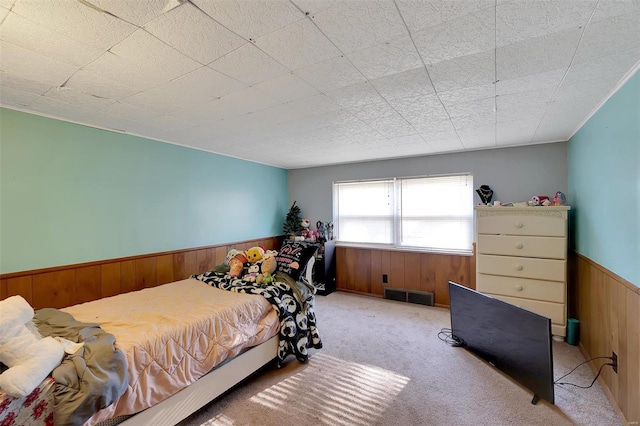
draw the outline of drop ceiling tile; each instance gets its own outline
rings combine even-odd
[[[134,105],[168,114],[178,110],[205,103],[237,90],[245,88],[246,84],[230,78],[207,67],[202,67],[171,81],[127,98],[126,102]]]
[[[466,103],[483,99],[491,98],[495,97],[495,84],[485,84],[483,85],[466,87],[464,88],[439,92],[438,95],[445,107],[448,108],[454,105],[462,103]]]
[[[441,118],[431,119],[417,123],[412,123],[412,125],[420,135],[430,135],[435,136],[445,134],[445,135],[454,134],[456,131],[451,121],[448,117]]]
[[[389,137],[391,138],[412,135],[416,135],[417,131],[405,120],[401,116],[395,117],[383,117],[372,120],[366,122],[370,127],[385,137]]]
[[[460,57],[476,54],[494,48],[495,34],[495,18],[493,9],[486,9],[451,20],[439,25],[434,26],[413,34],[417,49],[426,64],[432,64]]]
[[[144,125],[158,131],[153,133],[156,136],[161,137],[165,140],[171,139],[166,136],[173,132],[183,131],[195,127],[195,124],[170,116],[155,115],[153,118],[144,121]]]
[[[142,26],[153,19],[163,14],[163,10],[169,2],[166,0],[138,0],[132,1],[94,0],[90,0],[90,3],[101,9],[137,26]],[[180,7],[173,10],[181,9]]]
[[[563,85],[582,84],[588,84],[606,81],[613,89],[621,78],[640,61],[640,47],[594,59],[586,62],[574,63],[569,69],[563,81]]]
[[[408,35],[403,35],[395,39],[373,47],[367,48],[351,53],[347,55],[353,64],[370,80],[400,73],[418,68],[423,66],[422,62],[411,40]]]
[[[498,80],[506,80],[520,77],[568,67],[575,52],[582,32],[580,28],[575,28],[549,34],[501,47],[496,50],[496,63]]]
[[[0,88],[8,88],[38,95],[41,95],[45,93],[54,86],[47,84],[27,79],[21,76],[15,75],[0,71]]]
[[[202,67],[202,65],[172,48],[143,30],[140,30],[107,52],[95,61],[83,68],[126,86],[139,88],[141,90],[145,90],[176,78]]]
[[[366,79],[345,57],[337,57],[294,71],[297,75],[321,92],[326,92],[348,86],[365,81]]]
[[[296,75],[292,73],[288,73],[273,78],[255,85],[259,90],[282,102],[287,102],[319,94],[318,90],[313,87]]]
[[[210,102],[200,105],[195,106],[187,110],[177,113],[172,114],[174,117],[185,120],[189,120],[201,125],[211,125],[215,128],[215,122],[233,116],[236,112],[227,108],[226,104],[221,99],[217,99]]]
[[[370,0],[368,1],[349,1],[315,14],[313,20],[324,34],[335,43],[342,52],[347,54],[352,52],[377,45],[394,39],[405,34],[407,30],[393,1],[389,0]]]
[[[207,65],[211,68],[235,79],[239,80],[247,84],[252,85],[289,72],[289,70],[260,50],[251,43],[249,43]]]
[[[555,89],[547,89],[538,91],[521,92],[505,95],[498,96],[496,100],[498,121],[501,122],[525,119],[533,119],[539,121],[544,114],[555,93]]]
[[[461,129],[457,131],[464,148],[469,149],[490,148],[496,146],[496,126],[494,122],[477,127],[472,127]]]
[[[522,145],[531,143],[539,124],[539,120],[522,119],[522,120],[509,121],[501,123],[500,122],[497,128],[497,146],[503,146]]]
[[[184,54],[203,64],[208,64],[247,43],[247,41],[204,14],[190,3],[185,3],[178,7],[161,15],[144,26],[147,31]]]
[[[495,58],[494,51],[492,50],[468,56],[461,57],[427,66],[430,75],[437,92],[443,91],[447,91],[492,83],[495,81]]]
[[[404,98],[391,100],[389,102],[394,109],[407,121],[414,126],[420,126],[425,123],[434,122],[438,122],[448,120],[449,116],[439,100],[435,95],[417,95]]]
[[[120,19],[94,9],[79,1],[57,0],[40,1],[18,0],[12,8],[13,12],[31,21],[58,33],[98,48],[105,50],[110,48],[136,31],[137,27]]]
[[[425,138],[425,141],[432,147],[435,152],[453,152],[460,151],[464,149],[462,143],[457,135],[452,135],[447,137],[437,137]]]
[[[486,9],[494,10],[495,5],[495,0],[475,0],[471,1],[449,0],[425,1],[427,0],[398,0],[397,3],[400,10],[410,32],[415,33],[459,18]]]
[[[59,101],[49,97],[40,96],[35,101],[30,104],[28,110],[35,113],[40,113],[48,116],[65,120],[70,120],[81,123],[84,121],[84,118],[88,111],[87,109],[81,106],[74,105]]]
[[[496,83],[496,93],[499,95],[505,95],[514,93],[525,92],[540,90],[542,91],[550,89],[554,89],[558,87],[567,69],[563,68],[540,73],[527,75],[510,79],[500,80]]]
[[[104,113],[116,118],[120,118],[141,123],[158,116],[158,112],[143,108],[121,101],[118,101],[104,108]]]
[[[614,17],[590,23],[587,27],[575,56],[574,63],[580,63],[621,52],[628,50],[640,48],[640,12],[638,13]]]
[[[116,101],[112,99],[104,98],[83,93],[83,92],[64,87],[56,87],[46,92],[44,96],[52,99],[88,109],[103,109]]]
[[[465,115],[461,115],[451,118],[451,120],[456,129],[460,129],[474,127],[480,127],[488,125],[496,122],[496,112],[488,110],[484,110],[482,111],[478,111],[471,114]]]
[[[574,28],[582,28],[586,25],[593,10],[598,0],[563,1],[518,0],[498,3],[496,14],[496,45],[500,47],[519,42],[527,39],[539,37],[551,33]]]
[[[5,86],[4,84],[0,84],[0,105],[7,107],[12,107],[23,108],[28,107],[39,98],[39,95]]]
[[[332,58],[340,56],[341,52],[325,37],[309,19],[302,19],[277,31],[271,33],[256,40],[256,46],[265,52],[270,56],[288,68],[294,70]]]
[[[340,110],[340,106],[335,104],[331,99],[324,94],[316,95],[299,99],[288,103],[289,106],[305,116],[309,116],[321,114],[331,111]]]
[[[106,129],[122,133],[126,133],[137,134],[126,130],[135,128],[140,124],[130,120],[119,117],[115,117],[105,113],[102,111],[96,112],[88,111],[86,115],[82,120],[86,123],[91,123],[91,127],[94,127]]]
[[[367,82],[363,82],[331,91],[325,94],[334,102],[344,108],[357,108],[369,103],[383,100],[376,90]]]
[[[486,98],[462,103],[457,103],[446,108],[449,114],[452,119],[468,116],[472,116],[485,117],[489,119],[494,116],[495,110],[495,98],[493,97]]]
[[[274,106],[281,102],[273,98],[253,87],[248,87],[241,90],[228,94],[221,98],[225,106],[236,115],[240,115],[257,111],[266,108]]]
[[[616,16],[637,14],[640,13],[640,3],[636,0],[599,0],[591,20],[592,23],[601,20]]]
[[[555,94],[553,101],[558,102],[581,99],[585,104],[591,104],[591,108],[595,108],[601,100],[611,93],[612,89],[616,85],[606,81],[592,81],[591,83],[585,86],[584,84],[567,84],[563,83]]]
[[[19,76],[25,79],[44,84],[53,85],[57,86],[62,84],[75,72],[77,68],[71,65],[61,62],[49,58],[2,41],[0,41],[0,68],[6,73]]]
[[[117,100],[125,98],[136,93],[139,89],[129,87],[104,77],[91,71],[84,69],[79,69],[65,84],[66,87],[92,95]]]
[[[407,97],[413,95],[432,94],[436,91],[430,81],[429,75],[424,67],[420,66],[419,68],[379,78],[371,81],[371,83],[380,94],[384,98],[389,100]]]
[[[0,31],[0,38],[4,41],[23,48],[37,54],[51,58],[57,61],[64,62],[77,67],[83,66],[99,57],[106,50],[90,46],[50,30],[38,24],[32,22],[14,13],[10,13],[2,24]]]
[[[248,40],[256,40],[261,37],[306,17],[293,3],[283,0],[223,0],[219,1],[199,0],[191,0],[194,4],[214,19],[232,31]]]
[[[339,6],[344,0],[291,0],[295,5],[305,13],[312,15],[335,6]]]

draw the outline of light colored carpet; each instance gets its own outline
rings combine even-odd
[[[291,356],[280,370],[274,367],[265,369],[182,422],[180,426],[211,425],[494,425],[618,425],[622,423],[597,382],[591,389],[555,386],[555,406],[544,401],[532,406],[530,392],[466,350],[448,346],[436,336],[441,329],[450,326],[449,310],[338,292],[325,297],[317,296],[316,308],[320,333],[324,346],[322,350],[314,350],[308,364],[301,364]],[[558,377],[585,360],[576,346],[553,342],[555,377]],[[586,364],[564,380],[587,386],[595,377]]]

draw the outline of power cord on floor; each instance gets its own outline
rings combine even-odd
[[[595,377],[589,386],[582,386],[568,382],[560,382],[560,380],[574,372],[579,367],[594,360],[601,359],[608,359],[613,361],[612,357],[601,356],[603,357],[595,357],[583,362],[575,367],[570,371],[564,375],[560,377],[554,381],[554,385],[562,386],[563,385],[568,385],[583,389],[587,389],[592,387],[595,382],[600,375],[603,368],[608,365],[613,367],[615,365],[612,363],[606,363],[601,365]]]
[[[454,336],[453,337],[452,330],[449,328],[442,328],[440,332],[438,334],[438,338],[443,341],[449,345],[453,347],[459,347],[464,345],[464,342],[458,338]]]

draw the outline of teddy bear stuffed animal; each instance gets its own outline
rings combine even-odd
[[[37,330],[31,331],[27,325],[34,317],[34,310],[25,299],[20,296],[12,296],[0,302],[0,361],[9,368],[0,375],[0,389],[10,396],[16,398],[21,398],[31,393],[61,361],[64,355],[64,350],[61,344],[51,337],[42,338],[36,335]]]

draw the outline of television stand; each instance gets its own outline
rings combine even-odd
[[[531,404],[536,405],[539,400],[540,399],[538,395],[534,394],[532,399]]]

